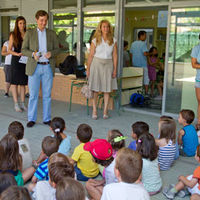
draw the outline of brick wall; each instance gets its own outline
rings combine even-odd
[[[70,97],[71,83],[73,80],[72,76],[65,76],[59,73],[56,73],[53,82],[52,95],[52,99],[61,101],[68,102],[70,101]],[[72,103],[84,105],[86,105],[86,98],[82,95],[81,94],[81,88],[75,87],[73,89]],[[5,79],[4,72],[2,67],[0,67],[0,90],[4,90],[5,88]],[[109,109],[113,109],[113,101],[111,100],[110,104]],[[89,105],[91,106],[92,104],[91,100],[89,100]],[[41,95],[41,90],[40,92],[40,97]],[[100,104],[101,106],[101,103]]]

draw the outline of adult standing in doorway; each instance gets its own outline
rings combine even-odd
[[[6,87],[4,97],[9,97],[9,93],[11,78],[11,63],[12,55],[8,53],[9,41],[5,41],[2,47],[1,55],[4,56],[5,56],[5,63],[4,67],[5,79]]]
[[[198,116],[197,129],[200,130],[200,44],[196,45],[192,50],[191,55],[191,60],[192,66],[195,70],[196,68],[196,72],[195,87],[196,96],[198,104],[197,112]],[[199,35],[199,40],[200,38],[200,33]]]
[[[143,69],[143,79],[145,90],[145,95],[148,95],[148,91],[149,79],[148,74],[147,61],[148,51],[147,46],[145,41],[146,39],[146,32],[144,31],[139,31],[138,34],[138,40],[133,42],[130,49],[130,53],[132,58],[132,63],[133,67],[142,67]]]
[[[26,111],[27,109],[24,104],[25,98],[25,86],[27,85],[28,79],[27,75],[25,73],[26,64],[22,63],[20,63],[20,59],[22,55],[21,50],[23,40],[26,30],[26,21],[24,17],[20,16],[16,18],[14,30],[10,35],[9,40],[8,53],[12,55],[11,62],[11,79],[10,81],[14,103],[14,105],[15,111],[19,112]],[[20,87],[20,97],[21,101],[19,105],[18,98],[18,84]]]
[[[110,94],[112,91],[117,89],[117,83],[116,79],[117,73],[117,44],[115,39],[113,36],[113,30],[110,22],[106,20],[102,20],[98,25],[91,44],[89,58],[88,56],[87,71],[87,76],[89,79],[89,88],[94,92],[93,99],[93,109],[92,118],[97,120],[97,102],[98,92],[104,92],[104,105],[103,118],[106,119],[108,118],[108,109]]]
[[[31,127],[35,125],[37,118],[37,108],[40,85],[40,81],[42,85],[43,107],[43,123],[49,125],[50,125],[51,121],[51,93],[53,80],[53,76],[55,71],[55,57],[59,52],[59,43],[55,32],[46,28],[47,23],[48,19],[48,13],[43,10],[38,10],[35,16],[37,24],[37,28],[30,30],[28,30],[25,36],[22,47],[22,53],[28,57],[27,65],[26,69],[26,73],[28,76],[28,82],[30,97],[29,96],[28,113],[28,120],[27,127]]]

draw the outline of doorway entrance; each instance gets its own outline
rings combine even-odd
[[[147,51],[153,46],[158,49],[158,57],[160,61],[164,65],[165,52],[166,46],[167,25],[168,17],[168,6],[160,6],[156,7],[150,7],[142,8],[144,7],[136,8],[131,8],[129,7],[125,9],[125,19],[124,36],[124,40],[128,41],[128,49],[130,49],[132,43],[138,39],[138,32],[142,30],[147,32],[147,37],[146,41]],[[142,69],[140,68],[136,69],[135,67],[132,67],[132,58],[130,58],[130,64],[128,68],[123,68],[122,83],[122,94],[121,103],[125,108],[148,112],[152,112],[160,114],[162,109],[162,98],[155,98],[160,95],[159,91],[157,87],[160,82],[157,78],[155,82],[154,91],[153,95],[150,95],[151,91],[149,86],[149,94],[146,103],[142,105],[130,105],[130,99],[131,95],[138,92],[144,94],[143,89],[143,82],[141,72],[137,71]],[[123,86],[123,81],[127,81],[124,79],[129,79],[129,87]],[[157,67],[156,71],[157,73],[160,71]],[[130,78],[132,75],[132,79]],[[137,72],[133,71],[136,70]]]
[[[178,114],[181,109],[192,109],[196,113],[197,108],[197,104],[194,85],[195,82],[196,70],[192,68],[191,63],[191,51],[193,47],[199,44],[199,40],[200,24],[199,25],[200,11],[199,13],[200,7],[196,8],[180,8],[172,9],[171,16],[170,30],[169,39],[169,45],[168,66],[166,76],[166,95],[164,107],[164,111],[167,113],[171,113]]]

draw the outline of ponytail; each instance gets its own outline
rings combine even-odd
[[[62,140],[61,132],[62,134],[65,128],[65,122],[62,118],[58,117],[57,117],[53,118],[53,119],[50,126],[51,126],[52,129],[55,135],[55,137],[59,142],[60,143],[61,143],[63,139]]]
[[[62,138],[61,134],[59,133],[61,133],[60,128],[58,128],[54,130],[55,136],[55,138],[59,141],[57,142],[61,143],[63,139]]]

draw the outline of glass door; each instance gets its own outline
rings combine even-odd
[[[165,113],[171,113],[178,114],[181,109],[192,109],[195,113],[197,109],[197,105],[194,86],[195,80],[196,70],[193,69],[191,65],[191,58],[190,56],[192,48],[199,43],[200,23],[200,8],[175,8],[177,9],[172,9],[171,16],[170,30],[169,41],[169,53],[167,63],[168,61],[166,85]]]

